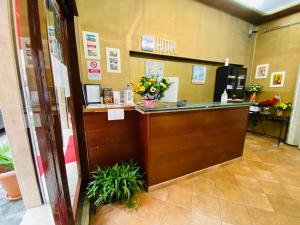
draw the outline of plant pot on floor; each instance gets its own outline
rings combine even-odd
[[[15,171],[8,171],[10,172],[5,172],[0,174],[0,183],[5,192],[5,199],[10,200],[18,200],[22,198],[22,197],[18,183]]]

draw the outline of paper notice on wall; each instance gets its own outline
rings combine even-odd
[[[99,37],[98,33],[88,32],[84,31],[82,32],[83,36],[83,42],[85,58],[88,59],[100,59],[100,52]]]
[[[108,114],[108,119],[109,121],[114,120],[124,120],[125,116],[124,111],[124,109],[109,109],[107,110]]]
[[[87,60],[88,75],[88,79],[91,80],[101,80],[102,76],[101,78],[101,65],[99,60]]]
[[[179,81],[179,77],[166,77],[170,80],[171,84],[171,85],[167,90],[164,97],[161,100],[161,101],[166,102],[177,102],[178,98]]]
[[[24,55],[25,63],[26,68],[33,68],[33,62],[31,47],[30,38],[24,37],[22,39],[22,47]]]

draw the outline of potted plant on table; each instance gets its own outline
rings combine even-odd
[[[282,116],[285,114],[283,113],[291,109],[292,107],[292,103],[288,102],[285,103],[283,102],[276,104],[275,107],[277,110],[277,116],[283,117]]]
[[[11,153],[9,147],[6,145],[2,145],[4,146],[0,146],[0,183],[3,188],[5,192],[5,199],[10,200],[18,200],[22,198],[17,179],[16,174],[14,170],[14,167]]]
[[[153,108],[155,104],[155,101],[160,100],[164,95],[166,91],[170,86],[171,85],[170,81],[166,78],[154,77],[148,77],[144,76],[139,79],[141,80],[135,84],[134,85],[134,92],[140,95],[143,99],[146,108]]]
[[[249,102],[254,103],[255,103],[256,99],[257,93],[261,92],[263,88],[263,86],[258,84],[256,84],[246,87],[246,92],[250,94],[250,97]]]

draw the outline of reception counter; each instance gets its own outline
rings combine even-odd
[[[138,161],[144,167],[148,187],[155,185],[234,159],[242,156],[247,124],[249,107],[249,103],[231,103],[227,104],[213,103],[201,103],[197,104],[191,104],[181,107],[174,105],[161,104],[154,108],[146,108],[142,106],[138,106],[129,108],[125,107],[125,116],[124,120],[108,121],[106,110],[90,109],[84,109],[84,116],[90,172],[98,166],[107,166],[122,160],[128,160],[132,158]]]

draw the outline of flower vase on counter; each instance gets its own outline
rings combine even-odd
[[[284,103],[285,102],[281,102],[277,104],[276,103],[275,107],[277,110],[277,116],[282,117],[284,116],[284,112],[285,112],[291,109],[292,107],[292,103],[288,102]]]
[[[154,108],[155,106],[156,101],[161,99],[164,95],[166,91],[170,86],[171,84],[168,78],[154,77],[144,76],[139,79],[141,80],[135,84],[134,85],[134,92],[140,95],[143,99],[144,106],[147,108]]]
[[[146,100],[148,99],[144,100],[143,101],[146,108],[154,108],[156,101],[157,100]]]
[[[246,87],[246,92],[250,94],[249,102],[254,103],[256,102],[256,98],[257,94],[258,93],[262,91],[263,87],[262,85],[256,84],[257,85],[252,85],[248,87]]]

